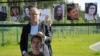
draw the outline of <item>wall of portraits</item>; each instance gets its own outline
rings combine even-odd
[[[40,18],[39,16],[39,21],[44,21],[48,19],[53,21],[53,23],[57,22],[61,22],[59,21],[64,22],[65,22],[66,25],[68,22],[80,21],[81,20],[85,22],[79,22],[82,23],[87,23],[88,22],[89,24],[91,20],[91,23],[96,23],[97,20],[98,22],[98,16],[97,11],[98,13],[97,7],[98,9],[97,5],[99,4],[91,2],[89,3],[85,3],[84,6],[85,7],[84,11],[81,11],[80,9],[80,5],[75,3],[71,3],[63,4],[64,3],[60,4],[53,4],[52,3],[51,8],[39,8],[40,14],[39,13]],[[29,21],[30,17],[29,19],[29,10],[31,6],[31,5],[18,6],[14,5],[12,7],[11,5],[9,10],[7,6],[0,6],[0,21],[9,21],[14,22]],[[10,13],[10,17],[6,14],[9,14]],[[11,12],[8,12],[9,11]],[[83,17],[85,18],[82,18]],[[9,19],[11,20],[8,20]]]

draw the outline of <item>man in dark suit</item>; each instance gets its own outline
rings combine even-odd
[[[20,45],[21,50],[22,54],[22,56],[29,56],[27,52],[28,38],[28,34],[32,34],[33,35],[38,34],[36,35],[44,36],[45,43],[48,45],[46,46],[50,45],[50,47],[51,47],[50,43],[52,38],[51,37],[52,34],[51,33],[50,27],[42,23],[37,22],[40,20],[38,20],[39,14],[39,10],[35,7],[31,7],[29,11],[29,15],[30,19],[29,25],[28,23],[25,27],[24,25],[21,36]],[[48,43],[49,44],[47,44],[47,43]]]

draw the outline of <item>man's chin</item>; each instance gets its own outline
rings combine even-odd
[[[37,48],[33,49],[36,50],[40,50]]]

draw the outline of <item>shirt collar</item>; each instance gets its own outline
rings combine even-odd
[[[33,25],[33,24],[30,23],[32,27],[33,26],[39,25],[39,20],[37,23]]]

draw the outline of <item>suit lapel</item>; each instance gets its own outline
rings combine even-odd
[[[28,29],[28,34],[30,34],[31,28],[31,24],[29,23],[27,27],[28,27],[27,31]]]
[[[41,24],[39,22],[38,31],[39,32],[43,31],[42,30]]]
[[[44,26],[44,25],[40,23],[39,26],[38,30],[39,28],[38,32],[39,31],[44,33],[44,29],[45,31]]]

